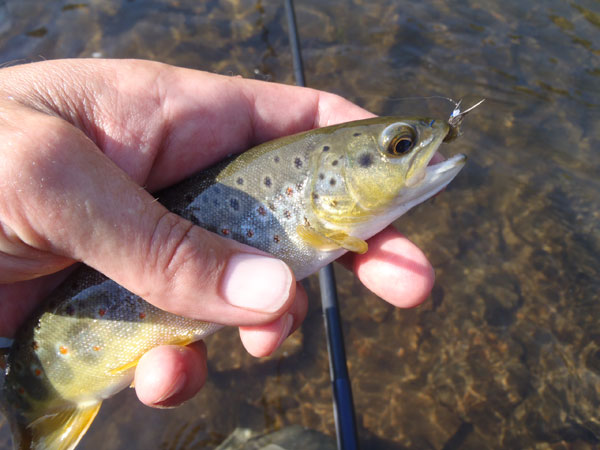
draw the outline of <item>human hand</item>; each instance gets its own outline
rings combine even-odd
[[[0,289],[0,336],[11,336],[36,305],[67,276],[73,263],[81,260],[161,309],[201,320],[239,326],[242,342],[251,355],[262,356],[272,353],[303,320],[307,306],[306,295],[287,266],[257,250],[208,232],[169,212],[148,194],[181,180],[231,154],[240,152],[261,142],[313,128],[369,117],[370,113],[335,95],[308,89],[215,75],[146,61],[109,60],[62,60],[5,68],[0,71]],[[369,241],[369,250],[365,255],[347,254],[340,261],[355,272],[368,289],[398,307],[414,306],[424,300],[433,286],[433,270],[420,249],[390,227]],[[185,348],[166,346],[154,349],[143,356],[136,370],[135,386],[140,400],[151,406],[173,406],[196,394],[206,379],[205,346],[198,342]],[[243,254],[255,255],[250,268],[236,256]]]

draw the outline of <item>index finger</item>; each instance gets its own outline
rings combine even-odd
[[[178,182],[232,154],[241,152],[257,144],[279,137],[310,129],[374,116],[367,111],[336,95],[305,88],[220,75],[141,60],[78,60],[47,61],[3,69],[3,75],[0,79],[0,90],[20,102],[37,110],[61,117],[79,128],[114,162],[140,185],[152,192]]]
[[[336,95],[305,88],[233,77],[228,77],[179,68],[170,68],[165,79],[163,110],[166,124],[173,132],[157,159],[147,181],[148,186],[159,187],[179,180],[183,171],[188,172],[185,176],[212,164],[233,153],[238,153],[265,141],[311,129],[374,116],[373,114]]]

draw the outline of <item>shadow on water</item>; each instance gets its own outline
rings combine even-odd
[[[379,300],[346,272],[337,271],[348,358],[361,442],[364,448],[500,449],[504,448],[591,449],[600,445],[600,346],[598,293],[600,289],[600,153],[600,56],[598,3],[591,0],[551,1],[533,4],[516,0],[396,2],[388,0],[339,2],[310,0],[296,4],[308,85],[342,94],[379,114],[436,113],[446,118],[453,105],[442,100],[411,100],[415,97],[487,98],[486,103],[465,120],[465,135],[442,151],[468,153],[469,163],[445,193],[404,216],[397,226],[425,251],[436,270],[436,283],[430,299],[417,309],[401,311]],[[0,3],[0,64],[46,58],[96,56],[145,58],[227,74],[291,82],[291,66],[282,4],[261,1],[223,0],[45,2],[41,0],[10,0]],[[156,411],[140,406],[130,391],[106,403],[80,448],[214,448],[239,426],[267,432],[299,424],[334,436],[328,367],[320,309],[315,300],[302,327],[272,357],[258,361],[243,352],[234,330],[224,330],[208,340],[211,376],[200,396],[174,411]],[[311,298],[319,298],[316,280],[305,282]],[[8,431],[0,425],[0,448],[8,448]]]

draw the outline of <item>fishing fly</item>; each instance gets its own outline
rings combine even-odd
[[[462,99],[457,102],[455,102],[449,98],[447,99],[456,105],[450,116],[448,120],[448,124],[450,127],[449,131],[447,135],[444,139],[444,142],[449,142],[459,137],[462,133],[460,127],[462,121],[467,114],[474,109],[483,103],[485,99],[480,100],[480,101],[463,111],[461,111],[461,105]]]

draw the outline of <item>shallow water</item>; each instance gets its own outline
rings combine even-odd
[[[336,270],[361,443],[364,448],[469,449],[494,448],[587,449],[600,445],[600,280],[600,3],[596,0],[401,2],[388,0],[343,2],[307,0],[296,4],[308,85],[342,94],[381,115],[433,111],[446,116],[453,106],[439,99],[406,99],[415,96],[486,98],[486,102],[465,120],[465,136],[444,151],[468,153],[468,165],[445,193],[403,217],[397,226],[422,247],[436,268],[437,280],[431,298],[417,310],[397,310],[378,299],[343,269]],[[81,1],[8,0],[0,3],[0,64],[66,57],[137,57],[222,73],[292,83],[291,64],[283,6],[278,2],[244,1],[91,0]],[[234,330],[224,330],[209,341],[210,379],[199,397],[176,410],[158,411],[141,406],[129,390],[107,402],[79,448],[154,448],[179,449],[215,447],[239,425],[261,431],[298,423],[334,436],[327,358],[316,280],[307,281],[312,305],[303,327],[272,357],[258,361],[244,353]],[[9,448],[8,430],[0,425],[0,449]]]

